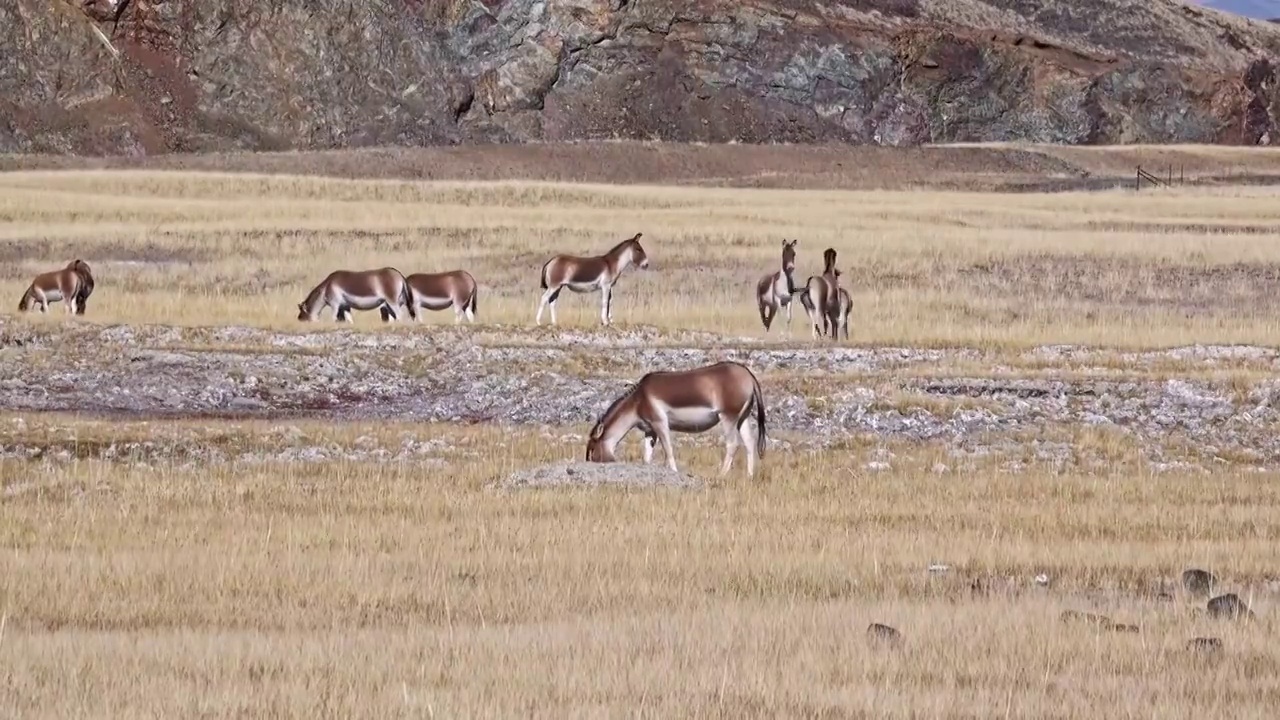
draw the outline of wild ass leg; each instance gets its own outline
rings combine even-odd
[[[726,447],[725,455],[723,460],[720,475],[725,476],[730,471],[740,438],[740,432],[733,418],[726,415],[721,415],[720,423],[725,437]]]
[[[756,443],[759,433],[759,428],[751,423],[755,430],[752,437],[748,437],[746,430],[748,422],[744,419],[741,424],[737,426],[735,430],[738,434],[745,448],[747,459],[747,468],[749,477],[754,476],[755,468],[757,462],[756,451]]]
[[[382,315],[384,322],[390,322],[393,320],[399,321],[399,314],[390,302],[384,300],[382,307],[383,312]]]
[[[787,303],[786,307],[787,321],[785,330],[785,334],[789,336],[791,334],[792,312],[794,303],[794,299],[793,301]]]
[[[671,431],[665,417],[659,422],[653,424],[653,428],[658,436],[658,441],[663,448],[669,469],[678,472],[678,469],[674,455],[674,449],[671,437]]]
[[[544,309],[550,308],[551,325],[557,325],[555,304],[558,298],[560,291],[560,287],[549,288],[543,293],[534,323],[541,326],[541,319]]]
[[[601,321],[603,325],[609,325],[611,318],[611,286],[602,284],[601,289],[602,296],[601,301]]]
[[[645,464],[651,464],[653,458],[654,446],[657,439],[655,435],[645,434],[642,439],[643,460]]]

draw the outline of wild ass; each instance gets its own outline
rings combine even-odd
[[[767,333],[781,306],[786,306],[787,322],[786,333],[790,333],[792,318],[792,302],[794,295],[801,291],[795,284],[793,275],[795,267],[796,252],[794,248],[799,240],[784,240],[782,247],[782,266],[780,270],[763,276],[757,284],[757,304],[764,327]]]
[[[87,305],[87,300],[94,288],[95,284],[89,265],[80,259],[75,259],[61,269],[38,274],[21,297],[18,307],[18,311],[29,311],[38,303],[41,313],[46,313],[50,302],[65,301],[67,314],[83,315]]]
[[[411,318],[417,319],[417,313],[411,294],[410,287],[403,275],[396,268],[384,267],[379,269],[360,271],[337,270],[331,273],[310,291],[303,302],[298,304],[298,321],[315,321],[326,306],[334,308],[336,321],[353,322],[351,313],[352,309],[364,311],[382,308],[384,321],[400,318],[396,308],[400,306],[406,307]]]
[[[455,313],[455,324],[461,323],[464,313],[469,322],[474,323],[477,306],[477,283],[469,272],[462,269],[439,273],[415,273],[406,277],[415,307],[436,311],[440,311],[452,307]],[[380,309],[384,322],[391,317],[389,310],[385,306]],[[417,314],[417,320],[422,321],[422,314]]]
[[[839,320],[839,272],[835,267],[837,254],[834,249],[829,248],[824,251],[824,271],[822,275],[809,277],[801,297],[802,304],[805,308],[813,327],[813,337],[817,338],[820,334],[825,335],[829,332],[834,336]]]
[[[754,476],[757,455],[764,459],[766,439],[764,399],[759,383],[753,372],[740,363],[727,361],[688,370],[648,373],[610,405],[590,432],[585,459],[591,462],[616,462],[615,449],[627,432],[638,426],[644,435],[644,463],[651,464],[655,442],[662,445],[669,469],[678,471],[670,432],[701,433],[719,425],[725,434],[726,451],[721,470],[722,476],[729,472],[739,441],[746,447],[748,476]],[[749,440],[743,428],[755,409],[755,437]]]
[[[613,288],[624,271],[633,264],[644,270],[649,267],[649,260],[639,241],[643,233],[636,233],[633,237],[619,243],[602,256],[585,256],[556,255],[545,263],[541,270],[540,282],[543,292],[534,323],[540,326],[543,310],[549,305],[552,325],[557,324],[556,313],[556,303],[561,292],[566,287],[576,293],[585,293],[600,290],[602,294],[601,307],[601,322],[605,325],[611,324],[611,304]]]

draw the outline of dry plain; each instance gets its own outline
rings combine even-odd
[[[1192,186],[1165,190],[1029,193],[548,182],[537,177],[491,182],[181,170],[61,168],[0,174],[0,439],[0,712],[10,717],[649,716],[928,717],[1268,716],[1280,698],[1280,662],[1271,610],[1280,591],[1280,412],[1274,407],[1280,358],[1280,191],[1268,187]],[[501,487],[512,472],[580,457],[589,425],[613,397],[646,371],[683,367],[738,358],[759,373],[769,405],[770,442],[762,476],[717,478],[719,437],[677,437],[681,466],[702,481],[697,487]],[[354,325],[296,323],[295,305],[330,269],[383,266],[414,272],[466,267],[480,280],[478,323],[455,328],[451,313],[429,313],[422,324],[381,325],[374,313],[357,313]],[[854,305],[850,340],[813,340],[799,311],[789,334],[762,332],[753,302],[754,281],[777,264],[782,238],[800,238],[798,278],[819,272],[822,249],[836,247]],[[562,296],[559,328],[533,327],[540,265],[551,252],[596,253],[639,231],[654,266],[624,277],[614,299],[615,328],[597,328],[598,296]],[[13,309],[30,276],[79,256],[90,262],[98,282],[86,316],[19,316]],[[1178,577],[1188,567],[1206,568],[1254,608],[1253,621],[1213,619]],[[1105,614],[1137,633],[1061,621],[1071,610]],[[873,621],[902,630],[900,647],[868,642]],[[1189,651],[1193,637],[1221,638],[1220,651]]]

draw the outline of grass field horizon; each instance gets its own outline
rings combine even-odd
[[[945,189],[788,189],[503,180],[342,179],[311,174],[84,168],[1,172],[0,179],[0,488],[0,714],[13,717],[621,717],[931,717],[1268,716],[1280,697],[1273,608],[1280,597],[1280,320],[1280,189],[1237,185],[1041,194]],[[747,479],[741,454],[730,477],[719,478],[720,433],[675,437],[681,465],[702,487],[503,487],[514,471],[580,459],[592,421],[616,394],[645,372],[739,357],[759,375],[769,411],[769,446],[758,477]],[[387,266],[407,273],[467,268],[480,283],[478,323],[454,328],[453,312],[424,312],[424,324],[382,323],[375,312],[356,313],[354,324],[295,321],[297,302],[331,270]],[[762,331],[754,300],[756,280],[779,266],[782,239],[799,239],[797,281],[820,272],[822,249],[835,247],[853,303],[850,340],[814,339],[797,304],[790,336]],[[534,328],[540,265],[554,253],[597,254],[640,231],[653,268],[627,272],[614,295],[614,328],[599,328],[599,295],[561,294],[558,328]],[[85,317],[14,311],[31,277],[77,258],[90,262],[97,283]],[[1253,619],[1216,619],[1180,578],[1186,568],[1205,568],[1253,609]],[[1061,149],[1121,169],[1134,150]],[[901,645],[871,640],[872,622],[900,629]],[[1069,621],[1078,612],[1103,614],[1122,627]],[[640,462],[636,432],[619,449],[624,463]],[[1209,177],[1234,149],[1193,170]],[[1195,650],[1194,638],[1217,638],[1219,649]]]

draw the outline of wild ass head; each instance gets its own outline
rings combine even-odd
[[[796,255],[795,246],[799,240],[791,240],[789,241],[784,239],[782,250],[782,268],[784,272],[789,275],[794,271],[796,264]]]

